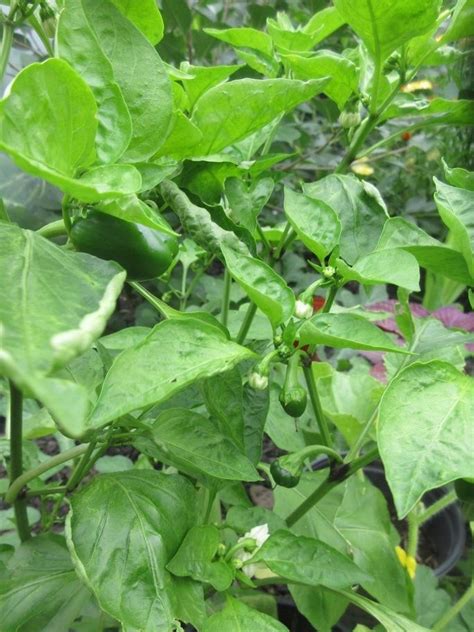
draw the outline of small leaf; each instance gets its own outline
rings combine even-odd
[[[282,278],[266,263],[250,255],[240,253],[222,244],[221,248],[227,267],[232,276],[246,292],[251,300],[262,310],[269,319],[274,327],[288,319],[294,311],[295,298],[293,293]]]
[[[362,182],[353,175],[330,175],[314,183],[303,185],[303,191],[307,196],[324,203],[337,212],[342,228],[339,243],[341,256],[348,264],[352,265],[361,257],[373,251],[374,245],[379,238],[388,215],[385,205],[377,189],[372,185],[366,182]]]
[[[399,517],[403,518],[415,505],[425,492],[459,478],[474,478],[474,471],[471,450],[471,422],[474,417],[474,384],[471,378],[461,373],[451,365],[443,362],[434,361],[426,363],[414,363],[402,371],[388,386],[381,400],[378,427],[378,445]]]
[[[170,235],[177,235],[163,217],[135,195],[130,196],[123,196],[117,199],[104,201],[97,204],[97,209],[102,212],[127,221],[140,224],[160,231]]]
[[[271,37],[266,33],[253,28],[245,27],[239,28],[219,29],[207,28],[203,29],[205,33],[221,41],[238,48],[240,47],[254,49],[263,53],[269,56],[273,56],[273,47]]]
[[[230,439],[219,431],[212,421],[197,413],[184,409],[177,408],[164,411],[153,424],[151,430],[152,445],[146,438],[143,446],[147,453],[164,462],[169,463],[183,471],[192,475],[204,475],[226,480],[238,480],[253,481],[258,479],[259,475],[247,457],[234,445]],[[141,440],[137,439],[137,445],[142,446]]]
[[[332,208],[323,202],[295,192],[286,187],[284,206],[286,216],[300,239],[310,251],[314,253],[322,263],[338,243],[341,230],[341,225],[336,213]]]
[[[144,340],[121,354],[115,361],[107,375],[96,406],[91,415],[89,422],[91,427],[99,427],[126,413],[164,401],[183,388],[195,381],[229,369],[241,361],[253,357],[253,352],[228,340],[219,329],[202,321],[189,318],[188,320],[172,319],[159,323]]]
[[[375,251],[361,258],[351,267],[347,266],[341,259],[337,259],[337,271],[346,280],[354,280],[364,285],[374,285],[388,283],[400,286],[412,291],[419,291],[419,267],[415,256],[406,251],[398,248]]]
[[[395,344],[390,337],[376,326],[361,316],[348,313],[334,313],[330,314],[317,314],[303,324],[299,330],[300,338],[300,345],[311,344],[322,344],[338,348],[350,348],[366,350],[380,350],[401,353],[408,353],[405,349]]]
[[[214,560],[220,541],[219,530],[214,526],[209,524],[194,527],[187,533],[180,547],[175,555],[167,565],[167,569],[172,573],[180,577],[191,577],[198,581],[211,584],[218,591],[226,591],[234,580],[234,573],[230,566],[222,558]]]
[[[323,542],[312,538],[295,535],[288,531],[279,530],[271,536],[263,545],[252,558],[252,562],[264,562],[273,572],[289,581],[317,587],[321,585],[331,588],[339,588],[346,587],[364,580],[366,576],[350,559]]]

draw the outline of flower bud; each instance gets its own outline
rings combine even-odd
[[[359,112],[342,111],[339,117],[339,123],[343,128],[347,129],[358,126],[360,122],[361,118]]]
[[[313,314],[313,308],[311,303],[308,303],[301,300],[297,300],[295,306],[295,316],[300,319],[306,319],[310,318]]]
[[[335,275],[336,271],[334,267],[332,266],[327,266],[323,268],[322,272],[322,276],[329,279],[333,277]]]
[[[265,390],[268,386],[268,377],[260,374],[256,372],[254,372],[249,375],[248,382],[251,388],[258,390]]]

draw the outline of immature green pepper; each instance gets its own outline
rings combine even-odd
[[[130,280],[145,280],[158,277],[167,270],[178,251],[178,242],[177,238],[158,230],[135,223],[126,221],[90,208],[85,216],[76,220],[72,227],[70,237],[72,242],[78,250],[94,255],[102,259],[116,261],[125,269]]]
[[[307,396],[306,389],[300,383],[298,379],[298,372],[300,359],[300,355],[297,351],[289,358],[287,368],[284,385],[281,390],[279,399],[282,406],[286,413],[293,417],[300,417],[305,411],[307,403]]]
[[[287,488],[292,488],[298,485],[301,475],[301,469],[302,468],[298,467],[298,472],[294,472],[289,469],[285,468],[280,461],[280,459],[275,459],[271,464],[270,468],[270,472],[273,478],[275,483],[280,486]]]

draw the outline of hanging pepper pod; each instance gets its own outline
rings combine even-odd
[[[307,403],[307,394],[306,390],[300,383],[298,377],[298,372],[300,361],[300,353],[296,352],[289,358],[287,368],[284,385],[281,390],[279,399],[282,406],[286,413],[293,417],[300,417],[305,411]]]

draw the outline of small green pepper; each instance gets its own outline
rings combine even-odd
[[[178,238],[158,230],[135,223],[126,221],[90,208],[85,216],[76,220],[72,227],[70,237],[73,244],[79,250],[96,256],[102,259],[116,261],[125,269],[130,280],[144,280],[156,278],[164,273],[170,265],[178,251]]]
[[[283,467],[280,462],[280,459],[275,459],[272,463],[270,467],[270,472],[275,483],[280,486],[287,488],[292,488],[298,485],[302,473],[295,473]]]
[[[282,406],[287,414],[295,418],[300,417],[305,411],[307,403],[307,393],[305,388],[299,383],[298,372],[300,358],[300,354],[296,352],[289,358],[287,368],[284,385],[281,390],[279,399]]]
[[[474,503],[474,479],[457,479],[454,483],[455,491],[459,499],[467,503]]]

